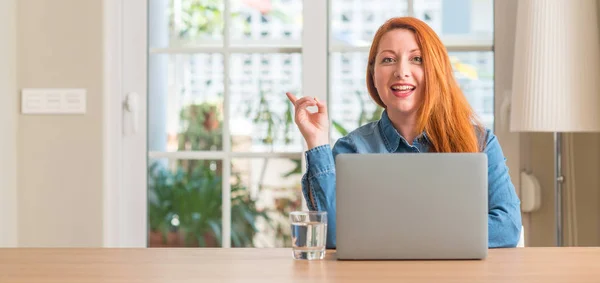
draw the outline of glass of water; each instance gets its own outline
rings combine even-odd
[[[325,250],[327,227],[327,212],[323,211],[298,211],[290,213],[293,256],[296,259],[304,259],[308,260],[323,259],[325,255]]]

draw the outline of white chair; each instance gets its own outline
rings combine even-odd
[[[521,232],[519,242],[518,241],[517,247],[520,248],[525,247],[525,241],[524,232],[524,228],[522,225]]]

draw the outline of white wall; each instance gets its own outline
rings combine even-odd
[[[83,115],[20,115],[18,141],[18,211],[19,245],[27,247],[102,247],[103,183],[103,131],[103,0],[15,0],[17,7],[18,88],[87,88],[87,113]]]
[[[17,99],[16,76],[16,23],[15,19],[16,9],[16,0],[2,0],[0,3],[0,247],[12,247],[17,246],[18,242],[17,215],[17,170],[17,110],[18,106]]]

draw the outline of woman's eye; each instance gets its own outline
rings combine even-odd
[[[382,63],[392,63],[393,61],[393,59],[389,57],[385,58],[382,60]]]
[[[414,57],[413,56],[413,61],[414,61],[418,63],[422,63],[422,57],[418,56]]]

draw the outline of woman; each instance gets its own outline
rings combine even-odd
[[[297,98],[291,93],[286,94],[295,107],[295,120],[308,146],[306,154],[308,167],[302,181],[304,195],[311,210],[327,210],[328,217],[327,248],[335,248],[336,211],[335,186],[335,155],[342,153],[392,153],[415,152],[485,152],[488,159],[488,198],[489,204],[488,223],[489,247],[515,247],[519,239],[521,226],[520,203],[511,181],[502,151],[497,139],[491,131],[486,129],[477,121],[476,116],[454,78],[448,55],[443,44],[433,30],[426,23],[414,18],[403,17],[390,19],[380,27],[375,35],[369,54],[366,79],[369,94],[376,103],[385,109],[380,120],[360,127],[337,141],[332,150],[329,145],[327,109],[324,103],[312,97]],[[318,112],[312,113],[306,110],[310,106],[317,106]]]

